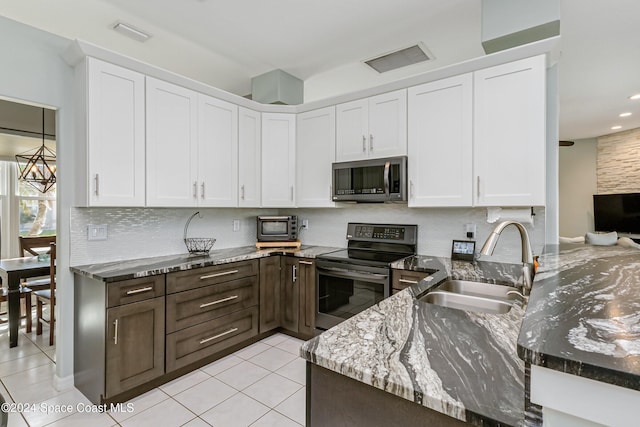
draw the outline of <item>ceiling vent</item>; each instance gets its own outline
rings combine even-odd
[[[411,65],[431,60],[433,59],[433,55],[428,51],[422,43],[418,43],[418,44],[392,52],[383,55],[363,62],[379,73],[383,73]]]

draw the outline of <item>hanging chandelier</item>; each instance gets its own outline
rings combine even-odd
[[[42,146],[36,149],[15,156],[19,172],[19,180],[28,183],[42,193],[46,193],[56,182],[56,164],[56,157],[54,152],[45,146],[45,110],[43,107],[42,112]]]

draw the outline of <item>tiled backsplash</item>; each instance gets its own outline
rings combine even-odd
[[[290,214],[309,221],[309,230],[301,230],[300,237],[303,244],[346,247],[346,226],[348,222],[357,222],[417,224],[419,231],[418,253],[441,256],[450,256],[452,239],[466,239],[464,224],[475,223],[477,227],[477,251],[495,225],[486,222],[486,208],[412,208],[399,204],[353,204],[331,209],[237,209],[231,208],[215,209],[177,208],[72,208],[71,213],[71,266],[138,258],[186,253],[186,248],[182,240],[185,223],[192,214],[199,210],[203,216],[193,219],[189,228],[189,237],[213,237],[217,239],[213,249],[255,245],[256,236],[255,215],[274,214]],[[513,227],[506,229],[495,253],[496,260],[519,262],[520,244],[518,231]],[[533,226],[527,225],[535,254],[539,254],[544,243],[544,208],[536,208]],[[108,228],[108,239],[103,241],[87,241],[87,224],[106,224]],[[240,220],[240,229],[237,233],[233,231],[233,220]]]

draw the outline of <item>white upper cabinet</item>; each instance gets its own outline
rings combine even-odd
[[[331,190],[332,164],[335,160],[335,107],[331,106],[321,109],[297,114],[296,163],[297,172],[296,177],[296,207],[330,207],[335,206],[331,199]]]
[[[238,184],[239,188],[238,201],[238,207],[260,207],[261,201],[261,113],[241,107],[239,107],[239,115],[238,148],[239,152],[238,161]]]
[[[368,98],[337,105],[336,110],[336,161],[345,161],[406,155],[407,151],[407,103],[406,90],[402,89]]]
[[[92,206],[145,206],[145,76],[139,73],[88,57],[84,67],[77,70],[80,80],[82,98],[80,102],[86,102],[86,117],[82,116],[85,111],[78,105],[79,121],[79,128],[84,130],[79,138],[87,140],[86,148],[86,176],[77,181],[78,204]],[[79,168],[85,165],[81,158]]]
[[[442,207],[471,206],[473,202],[472,193],[472,166],[473,162],[472,131],[473,119],[472,115],[473,79],[471,74],[458,76],[428,83],[408,89],[408,147],[409,207]]]
[[[147,77],[147,206],[197,206],[199,192],[198,185],[197,162],[198,151],[197,144],[197,93],[187,89],[162,81]]]
[[[210,207],[236,207],[238,202],[238,107],[233,104],[204,95],[198,95],[198,166],[199,206]]]
[[[262,113],[262,207],[295,207],[295,161],[296,155],[295,138],[296,132],[295,128],[296,120],[295,114],[281,113]]]
[[[475,188],[474,194],[476,206],[545,206],[545,158],[546,80],[545,57],[542,55],[481,70],[474,73],[474,158]]]

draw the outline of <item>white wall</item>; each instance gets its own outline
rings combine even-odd
[[[597,138],[576,140],[574,145],[570,147],[559,147],[559,175],[560,215],[559,226],[560,236],[569,237],[583,236],[587,231],[594,231],[592,195],[597,193],[596,176],[597,148]]]
[[[401,204],[342,204],[339,208],[262,210],[254,209],[199,209],[204,218],[194,218],[189,229],[189,236],[213,237],[217,239],[214,249],[255,245],[255,215],[279,213],[309,219],[309,230],[301,230],[300,239],[303,244],[339,247],[346,247],[346,228],[348,222],[357,222],[417,224],[419,228],[418,253],[446,257],[450,256],[452,239],[466,239],[464,224],[474,222],[477,226],[477,247],[478,251],[495,225],[486,222],[486,208],[410,208]],[[125,259],[186,253],[182,239],[184,223],[197,209],[122,208],[118,209],[96,208],[77,208],[71,210],[71,240],[72,244],[71,265],[80,265]],[[516,229],[511,227],[506,229],[494,255],[495,260],[518,263],[520,259],[520,239]],[[537,207],[533,226],[527,226],[535,253],[540,255],[545,236],[545,210]],[[87,242],[86,225],[91,224],[108,224],[109,240]],[[240,232],[232,232],[232,219],[238,219],[242,222]]]
[[[58,281],[57,316],[56,374],[58,379],[70,381],[73,370],[73,277],[69,271],[69,208],[73,203],[74,185],[73,181],[74,167],[73,104],[72,100],[73,84],[73,71],[63,60],[61,55],[68,45],[69,40],[0,17],[0,49],[3,59],[3,65],[0,69],[0,97],[57,108],[57,130],[58,183],[57,190],[58,244],[57,277]]]

